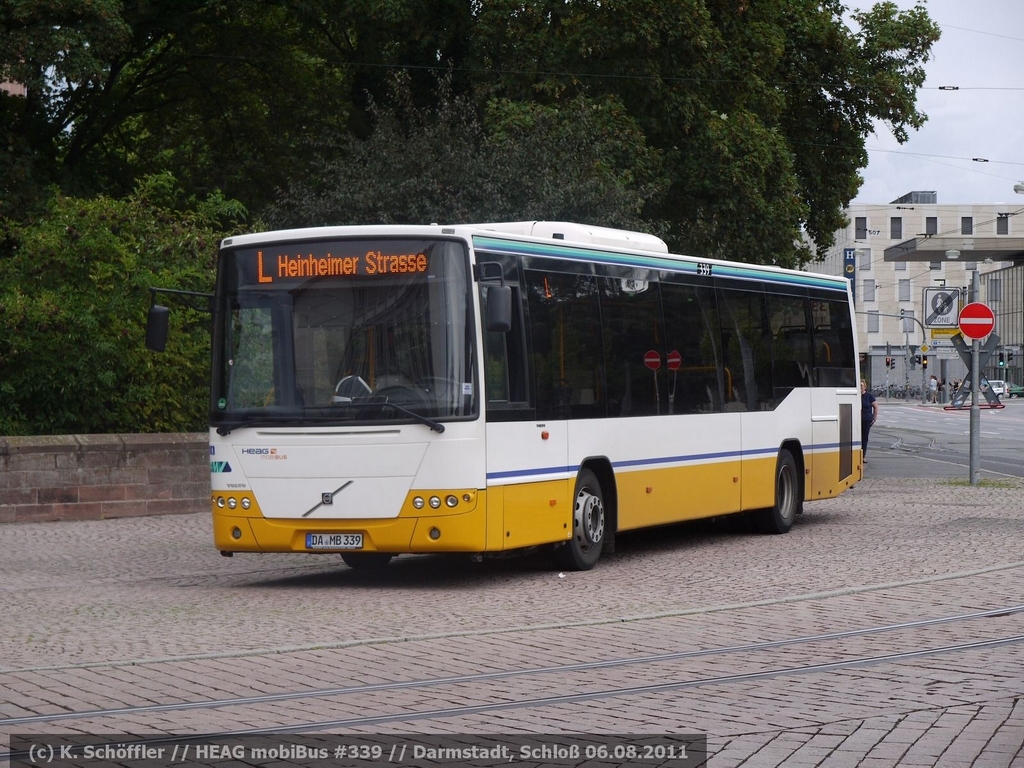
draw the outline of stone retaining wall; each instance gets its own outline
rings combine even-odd
[[[209,510],[210,489],[208,436],[204,433],[188,434],[69,435],[33,437],[0,437],[0,523],[117,518],[131,516],[204,512]]]

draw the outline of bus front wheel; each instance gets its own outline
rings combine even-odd
[[[775,474],[775,505],[757,512],[757,521],[759,529],[765,534],[785,534],[790,530],[800,509],[801,503],[801,493],[799,477],[796,461],[789,450],[783,448],[778,456]]]
[[[583,468],[579,474],[576,483],[573,504],[572,537],[555,551],[557,564],[565,569],[582,571],[593,568],[600,556],[605,536],[606,515],[603,494],[599,481],[592,471]]]

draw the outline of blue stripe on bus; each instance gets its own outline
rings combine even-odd
[[[544,256],[584,262],[596,262],[614,265],[642,267],[696,275],[698,270],[698,261],[686,261],[676,258],[654,255],[643,255],[597,251],[586,248],[542,243],[529,243],[482,236],[473,236],[474,247],[489,250],[519,255]],[[781,273],[736,265],[716,263],[712,263],[714,276],[723,276],[751,280],[763,280],[768,282],[819,287],[844,292],[847,286],[835,278],[811,273]]]
[[[714,459],[731,458],[751,458],[756,456],[775,455],[778,451],[778,447],[744,450],[650,458],[612,462],[612,468],[631,468]],[[488,473],[487,480],[546,476],[564,474],[574,474],[578,469],[577,465],[572,466],[535,468]],[[836,450],[842,447],[842,443],[823,443],[804,447],[806,452],[811,452],[827,450]],[[859,448],[861,443],[850,443],[851,448]]]
[[[487,479],[492,480],[525,477],[528,476],[537,476],[574,473],[579,467],[564,466],[566,467],[555,467],[508,471],[488,473]]]

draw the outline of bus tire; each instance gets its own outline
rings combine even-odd
[[[370,571],[380,570],[387,567],[394,554],[381,552],[349,552],[340,554],[342,559],[346,565],[355,570]]]
[[[603,493],[599,481],[590,469],[582,469],[577,477],[573,501],[573,529],[571,538],[556,550],[556,560],[558,565],[567,570],[583,571],[592,569],[600,557],[605,537],[606,516]]]
[[[796,460],[787,448],[779,451],[775,473],[775,502],[773,507],[766,508],[758,511],[756,519],[761,532],[767,534],[785,534],[790,530],[801,507],[801,490]]]

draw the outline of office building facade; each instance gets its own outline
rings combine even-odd
[[[888,204],[854,204],[848,208],[849,225],[836,233],[836,242],[823,261],[809,265],[808,270],[847,277],[852,282],[864,376],[874,388],[887,387],[921,397],[931,375],[950,383],[965,378],[968,372],[954,344],[959,309],[970,300],[987,304],[996,316],[994,333],[1000,340],[981,370],[985,378],[1024,382],[1024,349],[1024,211],[1018,215],[1019,204],[938,204],[935,192],[912,192]]]

